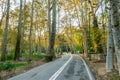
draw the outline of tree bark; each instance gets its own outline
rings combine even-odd
[[[114,57],[113,52],[114,54],[114,49],[113,36],[112,28],[111,19],[111,12],[109,10],[109,12],[108,15],[109,13],[108,18],[108,32],[107,45],[107,50],[106,63],[106,70],[107,72],[111,72],[113,70],[114,66]]]
[[[87,20],[87,10],[86,12],[87,8],[86,4],[87,6],[86,0],[84,5],[82,2],[80,3],[81,7],[81,9],[79,5],[79,9],[81,10],[81,21],[83,25],[82,24],[82,29],[83,41],[83,45],[84,53],[84,57],[87,57],[88,52],[87,51],[87,25],[88,27]],[[84,9],[85,6],[85,11]]]
[[[9,22],[9,16],[10,4],[10,0],[7,0],[7,12],[6,10],[7,13],[6,18],[6,22],[4,32],[4,37],[2,46],[3,46],[2,50],[1,61],[5,61],[6,60],[5,55],[6,55],[6,51],[7,39],[8,28]]]
[[[119,8],[118,3],[119,5],[119,0],[109,0],[110,2],[111,7],[112,19],[111,18],[112,22],[112,24],[113,30],[112,28],[113,32],[113,34],[115,49],[117,58],[117,62],[119,74],[120,76],[120,30],[119,17],[119,11],[118,6]]]
[[[19,60],[20,56],[20,49],[21,37],[21,29],[22,17],[22,6],[23,0],[20,0],[20,6],[19,17],[18,28],[18,32],[16,45],[15,52],[14,60]]]
[[[33,21],[33,14],[34,10],[33,6],[34,4],[34,0],[32,0],[32,5],[31,18],[31,23],[30,27],[29,40],[29,58],[31,61],[32,57],[32,33]]]
[[[51,61],[54,57],[54,45],[56,32],[56,4],[57,0],[52,0],[53,4],[52,9],[52,26],[50,36],[49,45],[47,55],[47,59],[46,57],[47,61]]]
[[[22,32],[21,37],[21,43],[22,41],[21,46],[21,51],[20,52],[21,54],[25,52],[24,47],[25,46],[24,43],[25,30],[24,28],[26,27],[25,23],[26,25],[26,5],[25,7],[26,3],[26,0],[24,0],[24,4],[23,13],[23,22],[21,32]]]

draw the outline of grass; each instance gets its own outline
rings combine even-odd
[[[117,73],[115,73],[110,76],[110,80],[120,80],[119,74]]]
[[[0,62],[0,71],[4,71],[5,70],[10,71],[14,68],[25,66],[28,64],[26,63],[13,63],[9,61],[5,61],[7,62]]]
[[[36,53],[34,53],[33,52],[32,57],[37,59],[40,60],[44,58],[44,56],[40,54]],[[21,55],[23,56],[21,57],[29,57],[29,54],[25,53]]]
[[[14,68],[19,67],[26,66],[28,64],[26,63],[15,63],[13,64]]]
[[[12,53],[8,53],[10,54],[6,54],[6,58],[7,60],[5,61],[12,61],[14,58],[14,54]],[[33,53],[32,56],[32,57],[40,60],[45,56],[37,53]],[[24,53],[20,56],[27,58],[29,57],[29,54],[28,53]],[[1,58],[1,53],[0,55],[0,60]]]
[[[33,56],[31,57],[36,58],[40,60],[43,59],[44,56],[39,54],[33,54]]]
[[[23,52],[22,57],[26,57],[30,55],[26,53],[24,53]]]
[[[25,66],[29,65],[28,64],[28,62],[26,62],[27,61],[28,58],[29,60],[29,54],[26,53],[22,54],[22,57],[25,58],[25,59],[26,61],[24,62],[20,63],[22,62],[18,63],[14,62],[13,61],[14,54],[10,53],[12,54],[7,54],[6,57],[7,60],[4,62],[0,62],[0,71],[6,70],[10,71],[14,68]],[[35,59],[40,60],[44,58],[44,56],[40,54],[36,53],[33,53],[32,58]],[[0,56],[1,56],[1,55],[0,54]]]

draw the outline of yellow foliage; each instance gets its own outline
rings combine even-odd
[[[95,52],[97,52],[97,48],[98,46],[94,40],[93,43]]]
[[[79,0],[70,0],[76,4],[80,3],[79,2]]]

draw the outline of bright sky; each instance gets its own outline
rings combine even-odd
[[[14,8],[20,5],[20,4],[19,0],[11,0],[11,7],[10,5],[11,9],[10,7],[11,10],[16,9]],[[96,14],[98,17],[102,12],[101,7],[100,6]],[[65,12],[64,14],[64,11],[61,10],[60,15],[61,16],[60,19],[64,16]],[[1,7],[0,8],[0,19],[2,15]],[[30,2],[32,0],[26,0],[26,2]],[[75,23],[72,24],[76,26],[76,21]],[[106,7],[104,5],[101,6]],[[14,3],[14,1],[15,1],[15,2]]]

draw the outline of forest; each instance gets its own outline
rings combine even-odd
[[[44,64],[59,58],[63,55],[69,53],[77,55],[83,57],[90,67],[90,68],[95,67],[95,68],[100,70],[102,67],[104,74],[102,73],[99,77],[99,71],[97,70],[92,69],[93,73],[95,74],[96,80],[119,80],[120,78],[120,33],[120,0],[0,0],[0,75],[0,80],[6,80],[5,76],[6,77],[8,78],[11,76],[6,74],[9,74],[14,71],[12,70],[18,68],[25,67],[32,69],[31,68],[35,67],[35,65],[39,63]],[[29,67],[34,63],[36,63],[33,67]],[[101,64],[100,69],[96,67]],[[5,75],[1,75],[4,73]]]

